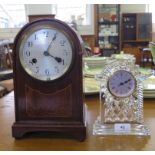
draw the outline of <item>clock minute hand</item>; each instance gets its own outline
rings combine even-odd
[[[131,81],[131,79],[129,79],[124,82],[125,84]]]
[[[62,62],[62,59],[58,57],[55,57],[48,52],[49,51],[44,51],[44,55],[46,56],[50,56],[55,59],[58,63]]]
[[[56,38],[57,37],[57,33],[55,33],[53,38],[52,39],[52,40],[49,45],[46,51],[50,52],[49,51],[49,50],[53,42]]]

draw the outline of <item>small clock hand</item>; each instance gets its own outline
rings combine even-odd
[[[117,86],[121,86],[125,84],[123,82],[119,82],[121,83]]]
[[[44,51],[44,55],[46,56],[50,56],[55,59],[58,63],[62,62],[62,59],[58,57],[55,57],[48,52],[49,51]]]
[[[120,83],[119,86],[121,86],[131,81],[131,79],[129,79],[125,81]]]

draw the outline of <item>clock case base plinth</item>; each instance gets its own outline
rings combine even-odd
[[[23,137],[26,133],[39,132],[51,132],[51,134],[55,132],[57,133],[61,133],[65,135],[71,136],[76,139],[80,141],[84,141],[86,137],[86,126],[84,125],[65,125],[67,124],[61,125],[63,124],[59,125],[57,125],[51,124],[53,125],[48,124],[44,125],[46,124],[34,123],[19,123],[17,122],[13,124],[12,129],[12,136],[17,139],[19,139]]]
[[[93,126],[93,135],[97,136],[112,135],[130,135],[145,136],[150,136],[150,132],[148,128],[142,124],[138,123],[140,124],[136,123],[129,123],[130,125],[130,130],[128,131],[118,132],[116,131],[114,125],[116,124],[114,123],[101,123],[100,118],[101,117],[98,117]],[[122,122],[121,124],[123,124]]]

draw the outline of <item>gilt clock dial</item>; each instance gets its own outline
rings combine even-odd
[[[45,81],[48,81],[56,79],[62,76],[69,68],[72,62],[73,55],[72,52],[73,51],[71,42],[66,35],[62,32],[54,28],[50,27],[44,28],[46,27],[40,27],[40,26],[27,33],[29,34],[27,34],[23,39],[22,44],[21,44],[19,53],[20,55],[20,60],[23,67],[29,75],[37,79]]]
[[[136,82],[134,77],[130,72],[123,70],[119,70],[115,72],[110,78],[108,82],[108,86],[111,93],[112,94],[117,97],[126,97],[131,95],[134,91],[136,86]]]

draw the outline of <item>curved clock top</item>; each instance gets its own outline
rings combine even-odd
[[[104,66],[101,74],[96,75],[96,79],[101,82],[102,91],[106,94],[110,95],[109,98],[111,95],[115,97],[124,98],[129,96],[133,94],[137,86],[137,82],[143,81],[146,78],[150,76],[151,75],[146,75],[141,73],[139,69],[139,66],[133,63],[132,61],[116,59],[111,58],[107,60],[105,66]]]
[[[73,62],[75,49],[73,40],[68,31],[72,32],[71,28],[67,25],[64,23],[57,20],[39,20],[32,23],[30,23],[24,28],[23,29],[20,35],[19,40],[15,39],[19,46],[19,59],[24,70],[32,77],[39,80],[44,81],[52,81],[57,79],[63,76],[67,72],[69,71]]]
[[[96,79],[101,82],[104,83],[108,82],[105,80],[108,80],[115,72],[120,70],[124,70],[131,73],[135,78],[137,80],[146,80],[144,79],[148,77],[153,73],[147,74],[145,74],[140,72],[140,68],[139,65],[134,64],[133,61],[121,59],[110,58],[105,62],[105,66],[103,68],[102,72],[100,74],[96,75]]]

